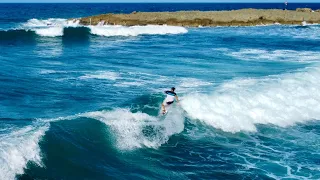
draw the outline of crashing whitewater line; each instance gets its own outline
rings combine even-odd
[[[149,35],[156,35],[177,34],[183,34],[188,32],[186,28],[182,27],[175,26],[159,25],[136,26],[126,27],[127,26],[115,25],[105,25],[103,26],[88,26],[90,29],[92,34],[102,36],[128,36]]]
[[[41,156],[41,151],[39,145],[41,139],[49,128],[49,124],[40,124],[34,123],[31,125],[20,128],[13,127],[9,129],[10,133],[0,134],[0,179],[15,179],[16,174],[24,174],[24,169],[29,161],[33,162],[42,167]]]
[[[74,115],[49,119],[36,119],[39,121],[48,123],[53,122],[64,120],[74,120],[82,117],[87,118],[94,119],[100,121],[110,128],[111,132],[115,139],[115,146],[120,150],[132,150],[145,147],[150,148],[159,148],[161,145],[166,143],[172,135],[180,133],[184,130],[184,121],[185,117],[181,109],[172,107],[168,114],[164,118],[151,116],[145,113],[139,112],[134,113],[127,109],[120,108],[108,111],[107,110],[82,113]]]
[[[168,141],[170,136],[182,132],[184,128],[184,117],[181,110],[176,109],[172,111],[168,114],[164,120],[159,121],[159,117],[154,117],[144,113],[139,112],[135,113],[130,112],[128,109],[116,109],[112,111],[101,111],[91,112],[80,115],[80,116],[95,119],[100,121],[107,125],[111,130],[114,135],[117,147],[121,150],[132,150],[138,148],[146,147],[151,148],[157,148]]]
[[[63,27],[49,27],[51,28],[35,29],[33,31],[37,32],[35,33],[41,36],[48,37],[52,37],[63,36]]]
[[[135,26],[128,27],[124,26],[116,25],[84,26],[79,24],[79,20],[71,20],[50,18],[45,20],[33,19],[28,20],[27,22],[21,25],[20,29],[30,30],[35,32],[37,35],[47,37],[56,37],[64,35],[64,29],[70,27],[85,27],[90,29],[91,34],[101,36],[108,36],[106,37],[115,36],[127,36],[150,35],[155,35],[178,34],[188,33],[187,28],[175,26],[159,25]]]
[[[47,37],[52,37],[63,36],[63,32],[65,27],[78,27],[79,25],[79,20],[77,20],[69,21],[65,19],[55,18],[51,18],[45,20],[31,19],[29,20],[21,26],[24,29],[34,31],[37,35]]]
[[[183,108],[187,113],[190,118],[198,120],[206,124],[227,132],[256,131],[256,124],[271,124],[283,127],[291,126],[297,123],[301,123],[315,119],[320,120],[320,85],[318,79],[320,75],[320,67],[308,67],[306,71],[286,74],[278,76],[272,76],[261,79],[241,79],[228,82],[219,87],[217,91],[211,94],[203,95],[187,95],[181,103]]]

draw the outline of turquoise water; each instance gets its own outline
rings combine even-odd
[[[320,179],[320,159],[320,87],[318,78],[320,74],[320,25],[292,26],[277,25],[250,27],[213,27],[190,28],[166,26],[137,26],[133,27],[111,26],[92,26],[84,27],[65,19],[75,16],[69,13],[69,17],[32,17],[12,23],[4,23],[0,32],[0,61],[2,65],[0,70],[0,179],[210,179]],[[158,115],[161,102],[165,96],[162,92],[174,86],[182,102],[173,106],[165,118]],[[48,22],[54,26],[47,26]]]

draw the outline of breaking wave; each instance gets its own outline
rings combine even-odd
[[[10,127],[6,127],[5,129],[1,129],[0,134],[0,179],[15,179],[16,174],[24,174],[24,169],[29,161],[33,162],[40,166],[41,166],[41,154],[39,144],[38,144],[42,137],[49,128],[49,124],[40,125],[35,123],[24,127],[20,128],[14,126]],[[8,131],[8,134],[6,132],[2,134],[1,131]]]
[[[172,26],[162,25],[163,26],[157,25],[137,26],[128,27],[124,26],[114,25],[106,25],[104,26],[90,26],[91,32],[93,34],[103,36],[128,36],[149,35],[157,35],[174,34],[178,34],[187,33],[187,29],[183,27]]]
[[[93,26],[85,26],[79,25],[79,20],[54,19],[53,18],[45,20],[32,19],[22,24],[15,29],[5,30],[0,30],[0,34],[1,40],[8,40],[21,38],[21,36],[33,36],[34,34],[38,36],[49,37],[74,36],[71,34],[75,34],[80,38],[89,34],[100,36],[108,36],[106,37],[115,36],[127,36],[150,35],[155,35],[178,34],[182,34],[188,32],[186,28],[182,27],[162,25],[133,26],[129,27],[117,25]]]
[[[138,148],[146,147],[151,148],[157,148],[168,141],[170,136],[182,132],[184,128],[184,117],[181,110],[177,109],[173,109],[166,115],[164,119],[161,119],[164,117],[156,117],[140,112],[135,113],[131,112],[127,109],[118,109],[111,111],[101,111],[91,112],[80,115],[81,116],[98,120],[109,126],[115,138],[116,146],[121,150],[130,150]]]
[[[271,76],[261,79],[239,79],[228,82],[220,86],[217,91],[211,94],[199,94],[187,95],[182,102],[182,106],[190,118],[199,120],[204,123],[227,132],[252,131],[256,131],[256,124],[270,124],[278,126],[285,127],[311,120],[320,120],[320,87],[318,79],[320,75],[320,67],[309,67],[303,72],[292,73],[276,76]]]

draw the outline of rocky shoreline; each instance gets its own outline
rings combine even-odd
[[[103,24],[128,26],[141,25],[165,25],[194,27],[203,26],[244,26],[267,25],[276,23],[285,24],[301,24],[302,22],[313,23],[320,23],[320,10],[313,10],[306,8],[300,8],[294,11],[290,10],[271,9],[269,10],[247,9],[227,11],[189,11],[167,12],[133,12],[130,14],[103,14],[94,16],[86,17],[80,19],[80,24],[87,25],[105,25]]]

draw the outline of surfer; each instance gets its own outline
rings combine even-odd
[[[179,102],[179,100],[177,94],[173,91],[175,91],[175,87],[172,87],[170,91],[165,91],[166,96],[167,95],[165,99],[162,104],[162,114],[165,114],[166,112],[166,108],[164,107],[171,105],[173,102],[174,104],[175,98],[178,104]]]

